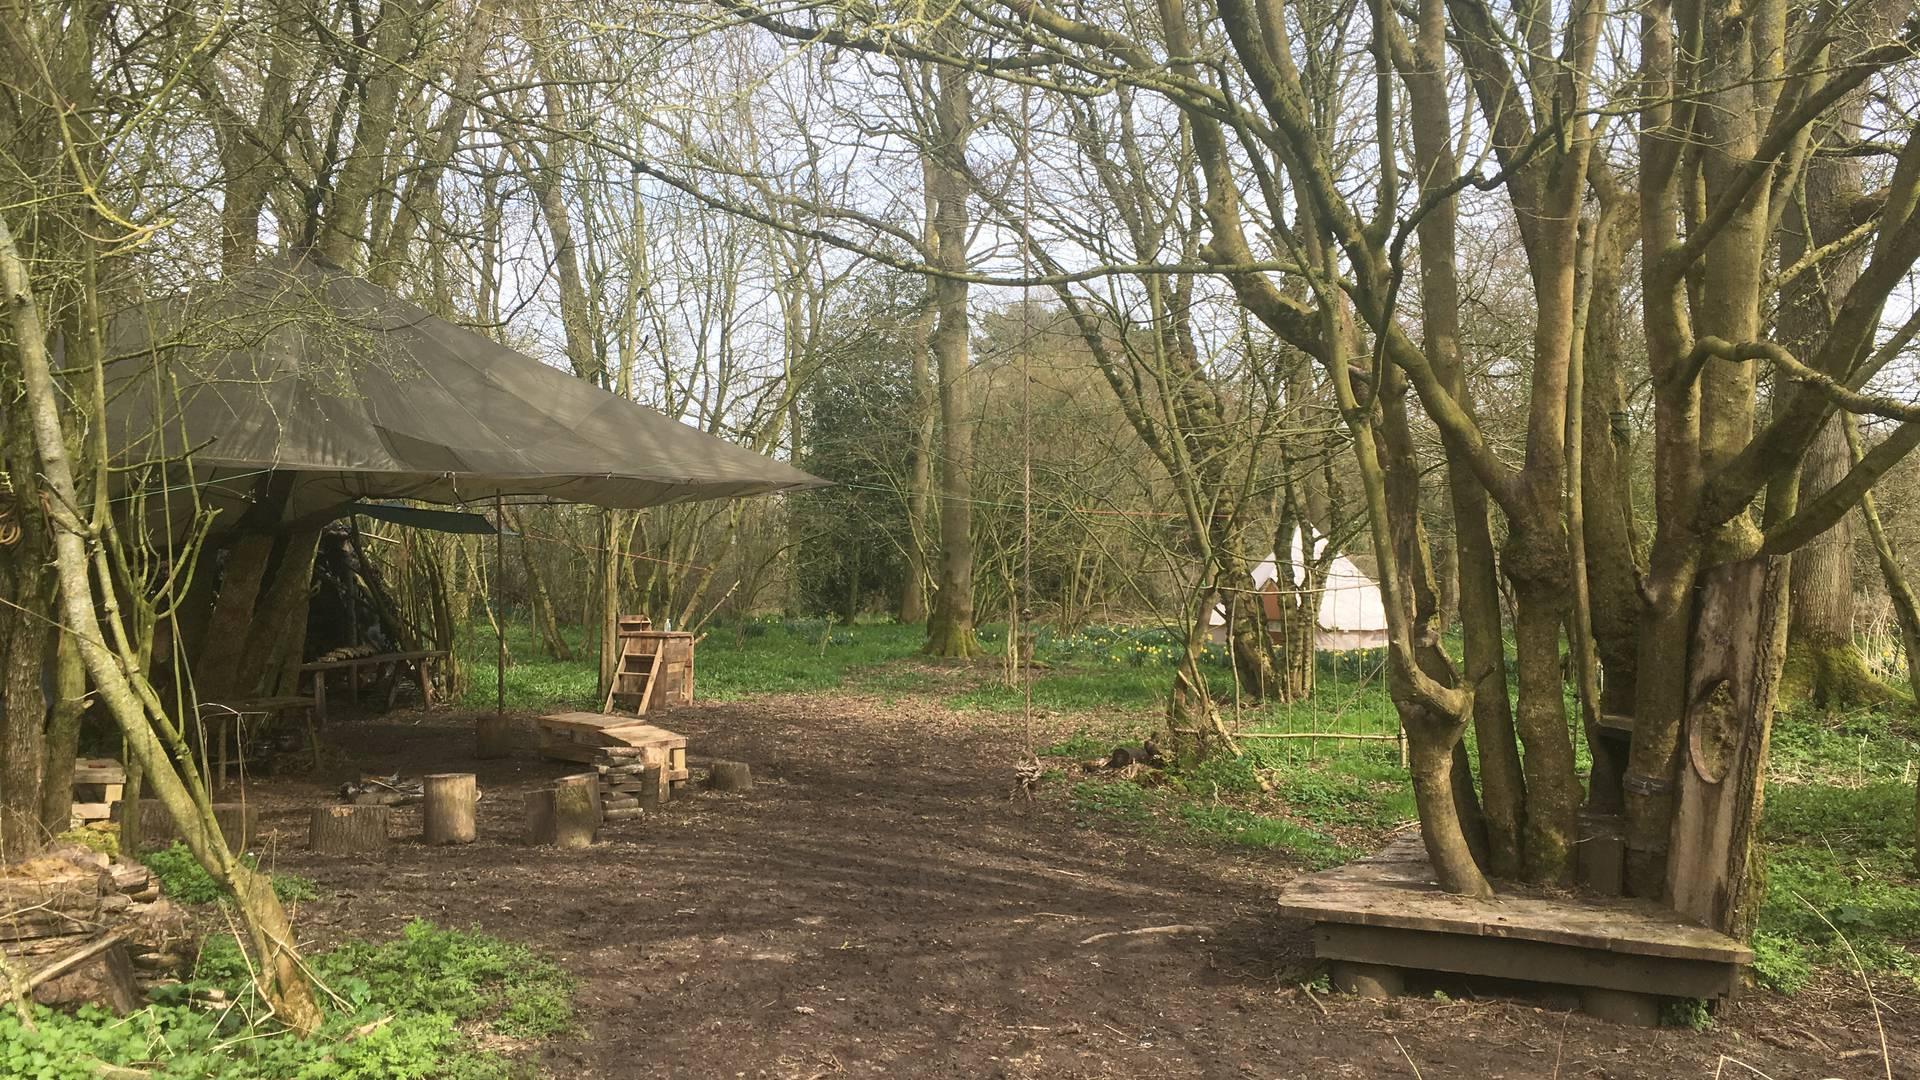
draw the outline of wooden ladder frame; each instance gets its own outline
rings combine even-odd
[[[602,714],[613,714],[615,710],[615,697],[621,695],[620,680],[624,675],[638,675],[644,673],[625,670],[630,657],[645,656],[650,658],[645,675],[646,679],[634,715],[644,716],[649,712],[659,673],[659,651],[643,652],[638,649],[640,639],[632,633],[651,629],[651,620],[644,616],[621,616],[617,621],[617,633],[621,646],[608,692],[603,705]]]

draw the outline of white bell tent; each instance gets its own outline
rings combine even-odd
[[[1315,647],[1323,652],[1381,648],[1387,644],[1387,621],[1378,583],[1346,553],[1336,553],[1329,564],[1319,607]],[[1291,581],[1280,586],[1298,588],[1304,583],[1303,532],[1296,530],[1292,543],[1290,570]],[[1254,588],[1265,591],[1276,582],[1278,571],[1275,558],[1271,555],[1253,569],[1252,578]],[[1212,618],[1215,640],[1224,640],[1225,605],[1217,605]],[[1315,537],[1315,554],[1324,554],[1328,541],[1326,537]],[[1270,630],[1273,621],[1269,610]]]

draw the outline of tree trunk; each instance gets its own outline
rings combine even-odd
[[[508,517],[513,526],[520,534],[520,552],[531,598],[532,615],[535,631],[545,652],[554,660],[569,661],[573,659],[571,649],[559,630],[550,591],[534,557],[526,530],[524,513],[513,513]]]
[[[723,792],[744,792],[752,787],[751,769],[747,763],[734,761],[714,761],[710,766],[706,785],[713,790]]]
[[[46,623],[35,616],[0,619],[0,626],[8,631],[0,646],[0,688],[4,725],[0,730],[0,862],[29,858],[41,851],[46,837],[42,831],[41,802],[46,704],[41,685],[49,637]]]
[[[1669,903],[1681,913],[1744,941],[1758,910],[1757,828],[1763,802],[1772,710],[1786,639],[1788,559],[1762,556],[1716,567],[1703,575],[1699,613],[1693,634],[1679,775],[1679,804],[1674,823],[1667,886]]]
[[[321,533],[320,526],[308,526],[286,533],[282,551],[263,596],[248,625],[247,642],[240,663],[234,692],[240,696],[292,694],[304,656],[315,557]]]
[[[511,757],[516,743],[513,718],[505,716],[489,714],[476,717],[476,757],[484,760]]]
[[[939,473],[939,582],[924,651],[931,656],[968,658],[983,652],[974,631],[972,520],[973,431],[976,423],[970,394],[968,286],[964,281],[942,276],[932,281],[937,320],[929,342],[937,371],[941,425]],[[933,266],[962,273],[967,267],[969,181],[966,171],[967,133],[973,121],[970,76],[964,70],[940,67],[935,76],[938,85],[928,175],[935,199]]]
[[[66,830],[71,819],[73,774],[77,756],[81,721],[86,708],[86,671],[78,650],[69,635],[61,634],[57,649],[53,682],[54,694],[45,741],[45,767],[42,774],[40,820],[47,833],[58,833]]]
[[[598,608],[599,676],[597,697],[604,698],[612,686],[614,673],[618,663],[619,645],[616,631],[620,608],[620,578],[622,570],[625,531],[623,525],[626,515],[619,510],[602,510],[602,536],[599,582],[600,587]]]
[[[219,587],[207,625],[201,655],[193,667],[197,694],[202,701],[218,701],[246,693],[241,688],[243,657],[256,638],[250,630],[274,542],[270,533],[249,531],[238,536],[229,544]]]
[[[159,703],[144,684],[138,657],[111,653],[95,607],[95,591],[88,560],[88,528],[73,512],[80,504],[38,311],[22,261],[4,218],[0,220],[0,293],[11,313],[26,392],[26,411],[30,414],[54,523],[54,551],[61,616],[79,646],[89,674],[105,708],[115,718],[127,740],[130,759],[137,759],[151,778],[200,865],[233,896],[256,952],[260,990],[281,1020],[302,1036],[316,1030],[322,1018],[316,997],[299,964],[293,933],[268,878],[236,858],[213,821],[206,790],[180,740],[170,750],[155,729]],[[117,612],[113,582],[100,582],[109,612]]]
[[[412,69],[403,61],[413,49],[420,11],[414,0],[382,0],[364,56],[356,66],[366,74],[359,94],[359,106],[351,150],[340,168],[323,221],[310,224],[318,253],[338,266],[351,267],[363,244],[369,241],[369,218],[375,197],[391,190],[388,181],[389,147],[395,135],[403,80],[412,76]]]
[[[937,405],[930,364],[930,348],[937,314],[930,295],[923,311],[915,318],[910,369],[913,416],[913,444],[908,480],[908,542],[905,554],[906,570],[900,609],[900,622],[917,625],[927,618],[928,579],[927,556],[931,546],[928,524]],[[936,210],[929,190],[927,242],[933,245],[932,219]],[[930,164],[923,172],[931,177]]]
[[[1563,589],[1541,589],[1536,582],[1515,580],[1517,619],[1515,624],[1518,711],[1515,722],[1524,752],[1522,762],[1527,794],[1527,813],[1523,839],[1523,873],[1529,881],[1565,885],[1572,881],[1581,786],[1576,773],[1566,710],[1560,644],[1566,597]]]
[[[600,823],[600,813],[592,784],[562,782],[553,789],[531,792],[524,797],[528,842],[534,845],[548,845],[566,848],[584,848],[592,845]]]
[[[1788,670],[1780,688],[1784,699],[1807,701],[1822,708],[1841,710],[1888,701],[1890,689],[1868,671],[1853,638],[1853,532],[1849,517],[1842,517],[1835,525],[1794,552],[1791,568]],[[1817,154],[1808,163],[1799,198],[1784,211],[1779,236],[1781,266],[1789,268],[1811,252],[1841,240],[1851,230],[1862,188],[1862,162],[1858,157]],[[1804,273],[1784,291],[1776,318],[1778,338],[1796,356],[1815,356],[1826,337],[1834,311],[1859,277],[1867,250],[1863,244],[1823,259],[1816,270]],[[1825,421],[1802,459],[1797,502],[1808,503],[1840,480],[1852,466],[1842,415],[1836,414]],[[1862,97],[1852,94],[1820,134],[1857,138]]]

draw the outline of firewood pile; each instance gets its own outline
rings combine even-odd
[[[666,787],[661,778],[661,765],[646,763],[645,748],[629,746],[600,747],[590,763],[598,775],[598,786],[604,817],[610,821],[641,817],[644,803],[656,806],[666,798]]]
[[[417,777],[408,778],[396,773],[384,776],[364,775],[356,781],[350,781],[342,785],[339,791],[342,801],[358,805],[382,805],[397,806],[418,803],[423,799],[424,787],[422,779]]]
[[[142,991],[153,984],[174,981],[191,960],[192,942],[184,912],[161,895],[160,887],[145,866],[73,845],[59,845],[32,859],[0,866],[0,950],[9,968],[28,980],[39,1003],[53,1005],[89,1001],[102,1002],[121,1009],[136,1007]]]

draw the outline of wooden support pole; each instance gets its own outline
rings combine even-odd
[[[475,775],[471,773],[428,774],[423,778],[424,798],[424,840],[430,845],[472,843],[476,837],[476,807],[478,792]]]
[[[332,855],[364,854],[385,851],[389,843],[390,807],[386,805],[356,805],[322,805],[313,810],[310,821],[309,846],[316,853]]]

